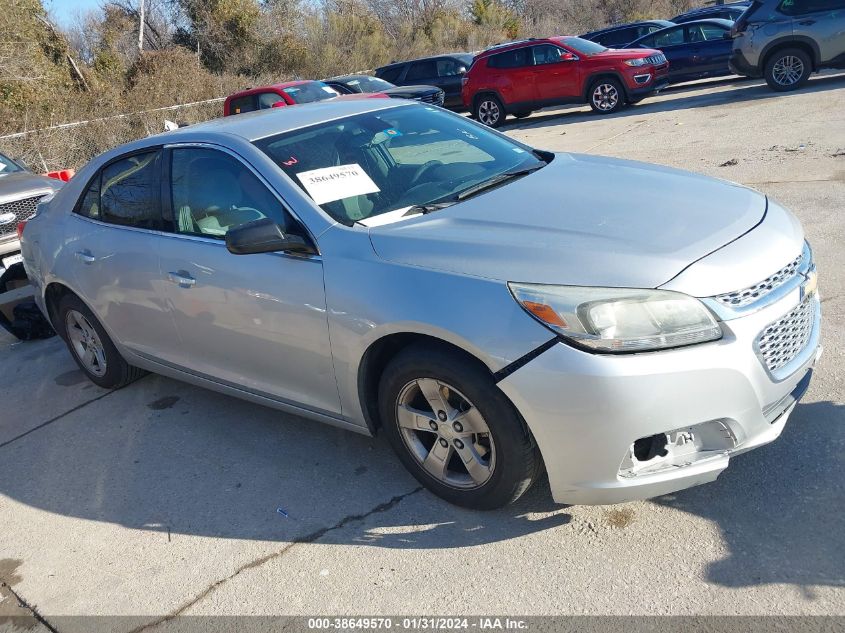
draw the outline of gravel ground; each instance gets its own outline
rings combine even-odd
[[[418,487],[392,455],[383,438],[370,439],[309,422],[153,375],[117,392],[105,392],[84,380],[58,338],[24,344],[0,337],[0,421],[0,631],[21,622],[5,616],[37,614],[53,630],[85,630],[91,624],[62,615],[132,615],[137,619],[100,621],[104,629],[167,628],[162,619],[184,614],[718,614],[845,614],[845,540],[843,478],[845,440],[845,74],[813,78],[806,90],[788,96],[771,93],[760,82],[732,80],[678,87],[617,115],[599,119],[584,108],[544,111],[504,127],[508,134],[542,148],[609,155],[666,164],[752,185],[796,211],[815,249],[824,308],[823,355],[810,389],[777,442],[736,459],[715,483],[650,501],[607,507],[554,506],[547,487],[540,484],[515,506],[498,512],[476,513],[449,506]]]

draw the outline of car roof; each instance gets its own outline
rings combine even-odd
[[[708,12],[716,10],[731,9],[731,8],[742,9],[748,8],[751,4],[748,2],[731,2],[733,3],[718,4],[702,7],[698,7],[677,15],[676,17],[682,17],[696,14],[702,12]]]
[[[229,135],[239,137],[251,141],[340,118],[397,107],[413,107],[414,103],[390,99],[369,99],[348,100],[333,99],[281,108],[273,108],[219,118],[148,137],[143,139],[143,146],[192,141],[189,137]]]
[[[525,46],[547,43],[561,43],[563,39],[574,37],[567,35],[560,35],[558,36],[535,38],[529,38],[507,42],[499,43],[492,46],[479,53],[476,57],[478,59]]]
[[[662,33],[667,30],[699,24],[715,24],[730,30],[734,23],[733,21],[719,18],[708,18],[706,19],[694,20],[685,22],[678,24],[672,24],[672,26],[644,35],[630,42],[630,44],[635,44],[639,42],[653,37]]]
[[[674,23],[668,20],[654,19],[656,20],[644,20],[619,24],[596,30],[586,33],[579,37],[587,37],[610,32],[621,29],[644,25],[656,24],[668,28],[674,25]]]
[[[281,83],[255,87],[236,92],[228,96],[229,99],[240,96],[245,96],[269,90],[282,90],[291,87],[315,82],[315,80],[296,80],[292,81],[284,82]]]
[[[341,83],[357,79],[366,78],[373,79],[377,79],[377,78],[364,74],[351,74],[347,75],[337,76],[323,80],[323,82],[334,82]]]
[[[452,53],[447,53],[425,56],[408,60],[390,62],[390,63],[378,68],[378,70],[398,65],[428,60],[432,60],[444,58],[463,57],[469,57],[471,58],[475,56],[473,53],[463,52],[456,52]]]

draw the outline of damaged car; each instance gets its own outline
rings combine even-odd
[[[432,492],[453,503],[480,509],[500,507],[518,498],[545,473],[558,503],[605,504],[657,496],[714,480],[736,455],[777,439],[809,383],[820,348],[820,310],[813,253],[795,216],[772,199],[742,186],[670,168],[616,159],[535,149],[461,116],[423,103],[376,99],[314,103],[306,108],[277,108],[188,127],[120,146],[91,161],[24,227],[23,258],[40,307],[93,383],[115,389],[148,370],[362,434],[385,433],[404,466]]]

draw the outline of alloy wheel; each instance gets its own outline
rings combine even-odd
[[[400,392],[396,404],[396,418],[402,439],[411,454],[425,470],[443,484],[460,489],[475,489],[485,484],[493,474],[496,463],[496,450],[490,430],[482,414],[465,396],[452,386],[442,381],[430,378],[420,378],[407,383]]]
[[[613,84],[607,83],[600,83],[595,88],[592,95],[593,102],[596,108],[603,111],[609,111],[615,108],[619,101],[619,93],[617,89]]]
[[[104,347],[97,332],[84,315],[72,309],[66,313],[66,331],[71,347],[85,370],[94,376],[101,377],[106,373],[107,365]]]
[[[501,111],[498,104],[494,101],[490,100],[485,100],[480,103],[478,110],[478,120],[484,124],[492,127],[496,125],[501,115]]]
[[[776,61],[772,68],[772,76],[775,82],[782,86],[792,86],[799,82],[804,73],[804,63],[799,57],[791,55],[785,55]]]

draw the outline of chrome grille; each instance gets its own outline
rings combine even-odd
[[[442,105],[444,100],[444,95],[443,91],[439,91],[439,92],[421,96],[418,100],[421,102],[434,104],[435,105]]]
[[[803,253],[787,265],[764,280],[744,289],[716,296],[714,299],[731,308],[740,308],[750,304],[760,299],[796,275],[804,257]]]
[[[6,222],[0,223],[0,237],[15,233],[17,229],[17,224],[30,218],[35,212],[37,203],[44,197],[44,193],[40,195],[34,196],[0,204],[0,219],[7,215],[14,214],[14,220],[10,219]]]
[[[665,55],[660,53],[645,58],[646,63],[654,65],[661,65],[667,62]]]
[[[816,303],[814,296],[809,296],[801,304],[779,319],[766,326],[756,339],[755,344],[758,352],[768,369],[774,372],[791,362],[806,346],[811,336],[815,319]]]

